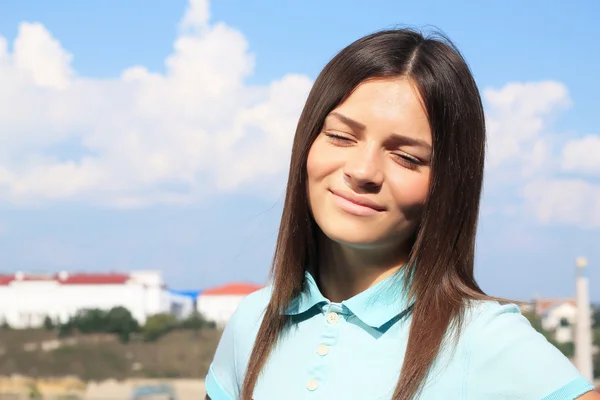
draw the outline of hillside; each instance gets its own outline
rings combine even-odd
[[[115,335],[103,334],[76,335],[65,338],[59,338],[56,333],[43,330],[3,330],[0,334],[0,376],[7,376],[15,374],[36,377],[76,376],[87,381],[97,381],[111,378],[120,379],[141,377],[152,378],[160,377],[181,378],[204,378],[215,351],[222,331],[212,328],[204,328],[199,330],[174,330],[154,341],[148,342],[134,336],[129,343],[123,344]]]

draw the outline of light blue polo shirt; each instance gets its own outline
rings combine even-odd
[[[332,303],[321,294],[311,274],[307,272],[305,289],[286,311],[295,323],[280,339],[257,382],[253,396],[253,400],[353,400],[391,400],[401,369],[408,338],[410,321],[410,306],[401,290],[402,273],[392,276],[342,303]],[[501,305],[497,302],[479,301],[471,304],[466,313],[466,324],[456,345],[443,347],[418,398],[424,400],[455,399],[482,400],[506,399],[539,400],[572,400],[594,388],[583,378],[570,361],[533,328],[515,305]],[[239,398],[246,368],[263,314],[270,298],[271,288],[267,287],[246,297],[226,326],[206,378],[206,391],[212,400],[234,400]]]

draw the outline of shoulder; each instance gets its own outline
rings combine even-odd
[[[464,338],[467,351],[467,375],[471,376],[469,392],[477,395],[471,398],[495,398],[500,395],[504,398],[531,398],[542,399],[560,393],[562,397],[555,398],[575,398],[593,388],[580,374],[568,358],[552,345],[541,333],[537,332],[515,304],[503,304],[493,301],[476,301],[469,305],[465,315]]]
[[[272,293],[272,287],[268,286],[248,295],[241,300],[236,310],[227,324],[226,329],[231,330],[239,352],[238,354],[242,355],[244,350],[251,351],[257,333],[261,323]]]
[[[218,345],[205,382],[207,393],[214,399],[234,399],[238,397],[248,361],[266,308],[271,296],[272,288],[268,286],[243,298],[225,327]]]
[[[529,321],[521,312],[519,307],[515,304],[501,304],[495,301],[473,301],[468,306],[465,316],[464,335],[470,349],[472,359],[486,358],[493,357],[507,351],[514,352],[515,349],[527,350],[520,354],[524,357],[530,357],[534,359],[538,356],[537,352],[541,352],[547,356],[552,356],[561,360],[565,357],[549,343],[543,335],[534,329]]]
[[[219,344],[222,349],[229,348],[234,354],[236,365],[244,369],[251,352],[267,306],[271,297],[272,289],[271,285],[259,290],[248,295],[242,299],[226,325]]]
[[[244,297],[240,302],[236,310],[228,323],[232,324],[235,327],[239,327],[243,329],[247,329],[257,324],[259,326],[262,320],[264,312],[266,309],[270,300],[272,292],[272,286],[269,285]]]
[[[529,319],[523,315],[519,306],[513,303],[502,304],[496,301],[472,301],[467,308],[465,316],[465,333],[469,338],[469,342],[473,348],[480,345],[483,349],[476,349],[482,353],[505,350],[512,347],[522,347],[528,344],[536,344],[525,354],[531,354],[535,350],[554,354],[562,358],[562,354],[549,342],[544,335],[533,328]]]
[[[246,296],[241,300],[236,310],[232,316],[229,322],[236,325],[240,324],[242,325],[253,324],[262,320],[262,316],[270,300],[272,292],[272,286],[269,285]]]
[[[513,328],[517,326],[532,328],[526,317],[522,314],[519,307],[515,303],[502,304],[496,301],[484,301],[478,300],[469,302],[466,309],[465,318],[465,328],[471,331],[488,330],[491,326],[496,329]]]
[[[541,352],[547,356],[551,356],[562,360],[562,354],[548,342],[544,336],[533,328],[530,322],[521,312],[520,308],[515,303],[501,304],[495,301],[474,301],[469,304],[465,317],[464,335],[470,349],[472,359],[479,359],[492,358],[508,351],[516,354],[516,349],[522,349],[527,350],[520,356],[534,359],[539,356],[538,352]]]

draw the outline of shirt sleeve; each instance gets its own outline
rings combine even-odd
[[[212,362],[205,380],[205,386],[207,394],[212,400],[234,400],[239,398],[240,388],[240,382],[238,378],[236,354],[236,312],[226,325],[218,345]]]
[[[493,303],[483,308],[473,322],[474,329],[470,332],[466,379],[467,399],[475,399],[573,400],[595,388],[578,372],[572,362],[535,330],[514,304],[504,305]]]

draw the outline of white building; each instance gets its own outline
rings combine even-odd
[[[191,316],[194,312],[196,305],[196,300],[198,295],[198,291],[185,291],[169,290],[170,306],[170,312],[175,318],[179,320],[183,320]]]
[[[555,340],[559,343],[574,342],[574,329],[577,319],[577,308],[573,301],[565,301],[554,306],[547,310],[542,317],[542,326],[545,330],[554,331]]]
[[[574,329],[577,319],[577,307],[574,299],[536,299],[535,304],[535,313],[541,317],[542,328],[547,331],[554,333],[555,340],[559,343],[574,342]]]
[[[198,295],[197,302],[197,309],[206,319],[214,321],[220,327],[224,326],[237,308],[241,300],[246,296],[262,288],[262,286],[244,283],[232,283],[222,286],[204,290]]]
[[[73,273],[61,272],[57,274],[29,274],[18,272],[13,275],[0,275],[0,321],[8,323],[12,327],[17,328],[40,327],[47,316],[56,321],[65,322],[79,310],[92,308],[109,309],[118,306],[122,306],[128,309],[140,324],[144,323],[148,316],[163,312],[170,312],[170,297],[164,285],[161,271],[137,271],[126,274],[120,273]]]

